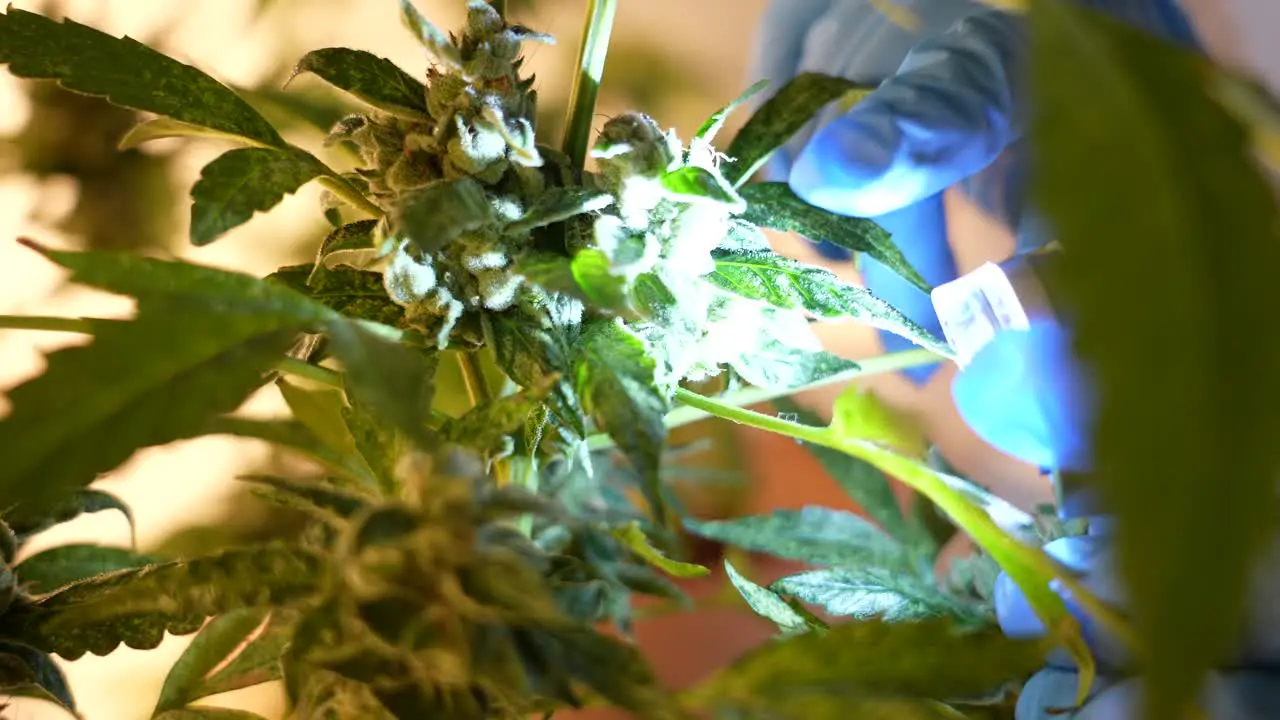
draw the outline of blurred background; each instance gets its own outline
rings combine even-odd
[[[0,314],[118,316],[130,313],[128,301],[66,286],[61,272],[11,239],[26,235],[60,248],[127,249],[264,275],[285,264],[309,261],[325,231],[317,187],[310,186],[206,248],[193,248],[186,242],[189,189],[203,165],[226,148],[214,142],[158,141],[139,151],[117,152],[116,141],[137,119],[133,113],[41,83],[20,82],[0,71]],[[393,0],[17,0],[15,7],[73,19],[116,35],[128,35],[202,69],[240,90],[294,142],[319,153],[323,132],[351,106],[311,76],[298,79],[286,94],[279,90],[294,62],[310,49],[339,45],[374,51],[416,74],[425,71],[424,53],[401,27]],[[746,70],[764,0],[648,0],[621,3],[598,110],[601,119],[626,109],[642,109],[687,139],[703,120],[753,81]],[[252,441],[206,438],[142,452],[99,484],[132,506],[140,549],[163,557],[180,555],[287,530],[295,520],[260,505],[234,482],[239,474],[288,471],[289,460]],[[704,450],[686,460],[689,503],[698,514],[724,516],[815,504],[849,508],[848,501],[801,447],[789,441],[706,421],[681,430],[679,439],[700,441]],[[732,599],[715,602],[724,578],[714,576],[689,587],[695,596],[712,597],[698,612],[655,615],[639,624],[637,634],[663,681],[674,687],[690,684],[772,634],[772,628]],[[949,367],[920,389],[892,375],[865,379],[882,400],[911,417],[957,469],[1027,510],[1049,495],[1033,471],[985,446],[960,423],[948,397]],[[141,720],[148,716],[167,670],[191,638],[172,638],[150,653],[122,649],[105,658],[89,657],[63,665],[87,720]],[[558,142],[584,10],[580,0],[507,0],[515,21],[557,36],[556,46],[530,45],[526,69],[539,77],[540,137]],[[1006,256],[1013,246],[1008,233],[956,196],[948,198],[953,243],[964,268]],[[83,339],[65,334],[0,330],[0,389],[10,387],[43,371],[44,352]],[[57,528],[32,542],[27,554],[70,542],[128,545],[129,524],[116,513],[96,513]],[[820,326],[830,349],[852,359],[880,353],[874,333],[841,322]],[[283,709],[277,686],[269,685],[208,701],[280,718]],[[419,7],[441,27],[455,28],[465,17],[461,0],[418,0]],[[274,389],[251,400],[244,412],[265,417],[285,413]],[[822,263],[801,239],[773,236],[781,252]],[[63,717],[41,706],[24,702],[5,717],[30,719]],[[801,401],[822,415],[828,412],[836,388],[806,394]],[[768,581],[786,569],[756,558],[752,566],[756,581]],[[851,267],[832,268],[856,283]],[[731,117],[729,134],[746,119]],[[0,415],[9,412],[0,395]]]

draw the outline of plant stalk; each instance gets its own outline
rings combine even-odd
[[[458,352],[457,354],[463,382],[470,401],[473,407],[492,401],[493,396],[477,354],[473,352]]]
[[[562,149],[570,159],[574,167],[580,170],[584,168],[589,145],[592,125],[599,88],[605,65],[618,0],[588,0],[585,25],[577,63],[578,71],[571,93],[570,112],[567,121]]]

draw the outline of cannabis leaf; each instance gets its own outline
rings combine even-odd
[[[337,268],[329,269],[309,264],[282,267],[266,278],[278,282],[323,304],[349,318],[366,320],[393,327],[403,327],[405,323],[405,310],[388,296],[381,273],[349,268]]]
[[[344,396],[340,391],[329,389],[305,389],[281,379],[275,382],[294,417],[335,457],[339,459],[341,467],[350,469],[357,480],[376,488],[380,481],[357,448],[356,441],[346,422]]]
[[[426,89],[422,83],[389,60],[366,51],[348,48],[336,47],[311,51],[300,60],[290,77],[290,82],[300,74],[311,73],[373,107],[388,113],[411,120],[420,120],[427,114]]]
[[[775,623],[784,636],[803,633],[813,630],[827,630],[827,624],[800,607],[793,605],[775,591],[758,585],[741,574],[729,561],[725,559],[724,566],[728,577],[731,583],[755,613]]]
[[[322,483],[264,475],[248,475],[239,477],[240,480],[263,485],[277,492],[273,496],[267,496],[288,506],[308,511],[325,517],[332,516],[348,518],[370,507],[372,502],[369,496],[352,492],[336,487],[329,483]]]
[[[563,293],[577,298],[600,310],[630,314],[626,278],[614,273],[612,262],[604,252],[594,248],[582,248],[569,259],[560,254],[545,252],[534,252],[523,256],[516,263],[516,271],[531,283],[547,291]]]
[[[810,505],[799,510],[778,510],[773,513],[731,520],[705,521],[685,520],[685,529],[696,535],[751,551],[820,566],[873,566],[914,572],[920,568],[903,546],[863,518],[848,512]]]
[[[840,710],[856,710],[868,703],[936,704],[995,694],[1007,685],[1020,683],[1041,667],[1048,642],[1009,639],[997,628],[967,631],[953,621],[942,619],[900,623],[873,620],[841,623],[824,632],[798,634],[766,644],[746,654],[686,695],[691,707],[732,707],[740,712],[777,717],[832,717],[849,716]],[[905,717],[922,717],[918,711]]]
[[[519,219],[507,226],[507,231],[513,233],[525,232],[566,220],[584,214],[601,210],[613,204],[614,200],[613,196],[607,192],[576,186],[560,186],[546,189]]]
[[[170,670],[163,685],[153,716],[181,708],[205,697],[275,680],[280,677],[279,660],[289,636],[291,624],[277,619],[282,616],[291,617],[290,613],[254,608],[243,608],[218,616],[205,625]]]
[[[274,606],[306,599],[319,590],[324,580],[323,559],[308,550],[282,545],[261,545],[250,548],[230,550],[216,555],[125,570],[81,581],[29,603],[14,606],[6,616],[6,637],[72,661],[87,653],[102,656],[114,651],[120,644],[143,650],[156,648],[167,632],[181,636],[199,630],[206,618],[239,608]]]
[[[625,525],[612,529],[611,534],[625,547],[651,565],[675,577],[688,578],[705,576],[709,573],[708,569],[700,565],[673,560],[667,557],[660,551],[652,546],[638,521],[633,521]]]
[[[367,468],[362,459],[339,454],[325,445],[303,424],[294,420],[262,420],[228,416],[212,419],[200,434],[225,435],[261,440],[315,461],[337,475],[355,482],[366,481]]]
[[[463,65],[462,54],[448,35],[433,24],[417,10],[411,0],[401,0],[401,17],[403,25],[418,39],[431,55],[443,64],[453,69],[461,69]]]
[[[455,179],[436,181],[405,197],[396,209],[395,218],[397,227],[421,252],[433,252],[464,233],[475,230],[492,221],[494,217],[493,210],[482,186],[469,176]]]
[[[156,562],[153,558],[137,554],[127,549],[89,544],[73,544],[51,548],[27,558],[14,567],[14,571],[23,585],[33,594],[45,594],[77,581],[121,569],[138,568]]]
[[[944,616],[973,621],[983,619],[980,613],[945,594],[934,584],[931,574],[902,572],[880,567],[865,566],[816,570],[782,578],[768,586],[774,592],[819,606],[834,616],[851,616],[860,620],[879,618],[887,622],[907,622]]]
[[[701,125],[695,134],[694,138],[710,144],[722,128],[730,115],[738,108],[764,89],[769,83],[769,79],[763,79],[756,82],[730,103],[714,113]]]
[[[24,697],[42,700],[62,707],[79,720],[80,714],[76,712],[76,704],[63,671],[48,653],[16,643],[0,640],[0,697]],[[0,702],[0,711],[7,708]]]
[[[55,525],[72,520],[82,514],[113,510],[120,511],[128,522],[131,536],[131,546],[136,544],[136,522],[131,510],[121,499],[107,492],[95,489],[86,489],[75,492],[51,507],[37,508],[18,506],[11,508],[5,512],[3,520],[14,533],[20,546],[33,536]],[[6,558],[6,562],[11,562],[13,558]]]
[[[930,558],[936,548],[929,543],[927,534],[906,519],[898,499],[886,475],[865,461],[833,449],[804,442],[805,449],[818,460],[827,473],[857,505],[860,510],[871,518],[890,536],[913,547],[920,547]],[[818,426],[824,424],[818,416],[789,398],[781,398],[771,401],[777,410],[803,425]]]
[[[895,333],[923,347],[947,357],[952,352],[949,346],[895,308],[869,291],[846,283],[829,271],[819,267],[811,266],[767,250],[758,251],[721,249],[713,252],[716,270],[704,278],[724,290],[746,298],[760,300],[782,309],[802,309],[820,318],[827,319],[851,318],[865,324]]]
[[[10,392],[13,411],[0,425],[0,445],[6,448],[6,461],[0,469],[0,496],[6,506],[28,503],[37,508],[91,482],[98,474],[113,469],[138,449],[200,435],[212,418],[232,411],[265,382],[267,372],[283,357],[299,332],[317,327],[329,335],[332,353],[344,364],[351,393],[367,398],[392,423],[425,442],[428,411],[414,402],[431,379],[420,354],[383,337],[286,288],[244,275],[183,263],[112,253],[55,252],[25,241],[58,264],[73,271],[71,281],[138,298],[138,313],[133,321],[102,324],[91,344],[57,351],[49,356],[47,372]]]
[[[1196,696],[1205,674],[1238,643],[1257,555],[1275,533],[1275,472],[1280,456],[1272,429],[1280,422],[1280,339],[1258,327],[1280,311],[1271,271],[1280,261],[1280,216],[1271,182],[1255,161],[1250,131],[1220,105],[1218,80],[1224,73],[1197,54],[1142,34],[1093,12],[1053,1],[1035,4],[1031,12],[1032,82],[1035,109],[1031,137],[1035,156],[1037,197],[1063,246],[1061,276],[1063,298],[1073,318],[1076,352],[1088,363],[1099,401],[1090,482],[1119,523],[1117,554],[1143,650],[1147,718],[1179,717]],[[1084,114],[1084,101],[1110,108],[1105,128]],[[1152,349],[1176,336],[1180,348],[1152,362]],[[1149,319],[1134,325],[1116,316],[1119,307],[1126,316]],[[1116,171],[1096,173],[1099,158]]]
[[[749,383],[758,387],[785,389],[795,389],[817,382],[835,375],[855,370],[859,367],[857,363],[839,357],[829,352],[800,349],[783,343],[775,339],[767,339],[751,351],[729,362],[733,370]]]
[[[741,212],[747,208],[743,199],[733,187],[717,173],[698,166],[684,166],[663,174],[660,178],[660,184],[671,198],[684,202],[693,202],[706,201],[727,206],[731,212]]]
[[[191,193],[192,199],[190,241],[197,246],[207,245],[232,229],[246,222],[256,213],[268,210],[308,182],[330,172],[325,165],[308,152],[291,146],[283,148],[239,148],[228,151],[205,166]]]
[[[448,420],[440,430],[444,439],[491,455],[501,453],[503,441],[518,430],[523,429],[529,416],[542,405],[559,381],[559,376],[552,375],[541,378],[536,385],[529,386],[516,393],[479,404],[458,418]]]
[[[665,502],[661,493],[660,460],[666,437],[664,419],[669,403],[655,385],[656,365],[647,353],[643,342],[619,322],[598,319],[584,328],[574,363],[574,386],[584,409],[615,442],[641,475],[643,491],[656,518],[665,517]]]
[[[933,289],[910,264],[886,231],[873,221],[868,219],[843,216],[811,205],[798,196],[785,182],[751,183],[740,190],[749,205],[742,218],[758,226],[797,233],[809,239],[825,241],[856,252],[863,252],[882,263],[906,280],[927,293]]]
[[[768,159],[777,148],[783,146],[827,104],[851,93],[864,93],[870,90],[844,78],[814,73],[800,73],[790,80],[755,112],[734,138],[725,152],[730,159],[722,166],[722,173],[737,187],[741,187]]]
[[[104,98],[116,105],[168,117],[188,124],[205,127],[266,146],[284,146],[284,141],[273,127],[232,90],[201,71],[170,58],[130,38],[117,38],[67,19],[61,23],[39,15],[10,7],[0,18],[0,64],[7,64],[15,77],[57,80],[62,87],[76,92]]]

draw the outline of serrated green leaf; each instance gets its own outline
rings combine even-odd
[[[289,81],[304,73],[313,73],[333,86],[348,93],[376,109],[411,120],[422,120],[427,114],[426,89],[422,83],[389,60],[363,50],[335,47],[311,51],[302,58],[294,69]]]
[[[742,187],[776,150],[784,145],[828,104],[852,93],[864,94],[870,90],[853,81],[844,78],[816,73],[800,73],[790,80],[772,97],[759,108],[736,135],[725,152],[731,158],[722,167],[722,174],[737,187]]]
[[[559,382],[559,376],[545,376],[535,385],[527,387],[513,394],[493,399],[478,405],[456,419],[451,418],[441,427],[441,434],[444,439],[486,454],[491,454],[501,451],[503,440],[524,428],[529,417],[537,409],[544,406],[544,402]]]
[[[663,174],[660,179],[661,186],[672,199],[683,202],[709,202],[727,206],[727,210],[737,213],[746,210],[746,203],[734,188],[719,174],[698,166],[685,166]]]
[[[349,518],[368,508],[372,502],[370,497],[326,484],[267,475],[244,475],[237,479],[268,487],[282,494],[291,506],[307,510],[333,514],[341,518]]]
[[[7,64],[15,77],[57,80],[62,87],[76,92],[105,98],[116,105],[169,117],[188,124],[205,127],[268,146],[284,146],[284,142],[275,129],[232,90],[201,71],[170,58],[130,38],[117,38],[67,19],[60,23],[43,16],[10,7],[0,18],[0,64]]]
[[[627,311],[629,302],[626,278],[613,273],[611,262],[605,253],[595,248],[580,249],[571,259],[555,253],[540,252],[527,254],[517,261],[516,271],[533,284],[547,291],[562,293],[577,298],[595,309],[606,311]]]
[[[401,18],[404,25],[435,59],[452,69],[463,69],[462,54],[445,33],[429,21],[414,5],[410,0],[401,0]]]
[[[169,562],[131,570],[123,570],[79,582],[27,604],[11,608],[6,617],[6,637],[72,661],[88,652],[102,657],[122,645],[141,650],[155,649],[167,633],[183,635],[197,631],[208,617],[242,608],[275,606],[311,598],[324,584],[324,559],[307,549],[278,545],[261,545],[189,560]]]
[[[749,205],[741,216],[744,220],[761,227],[797,233],[811,240],[823,240],[852,251],[865,253],[926,293],[932,292],[931,286],[908,261],[887,232],[872,220],[839,215],[808,204],[784,182],[751,183],[740,189],[741,195]]]
[[[265,609],[239,609],[216,617],[203,627],[167,674],[156,705],[153,711],[153,716],[185,706],[204,696],[195,692],[209,673],[241,650],[255,632],[260,631],[266,623],[269,611]]]
[[[155,716],[151,720],[268,720],[261,715],[244,710],[214,707],[191,706],[183,708],[176,708]]]
[[[948,345],[888,303],[867,290],[846,283],[828,270],[799,262],[766,249],[759,251],[741,251],[717,250],[713,252],[716,269],[704,278],[722,289],[745,298],[760,300],[782,309],[802,309],[821,319],[850,318],[871,326],[892,332],[938,354],[948,357],[953,353]]]
[[[30,647],[15,643],[0,641],[0,697],[25,697],[42,700],[61,707],[78,719],[80,718],[75,700],[63,671],[49,654]]]
[[[0,445],[8,449],[0,475],[0,504],[39,506],[115,467],[139,448],[200,435],[212,418],[232,411],[264,382],[268,370],[284,356],[299,331],[318,327],[328,334],[330,351],[343,363],[349,393],[368,398],[385,419],[416,441],[426,443],[429,409],[420,406],[421,388],[433,380],[422,354],[374,332],[371,326],[353,324],[327,308],[287,288],[239,273],[121,253],[79,253],[48,250],[26,241],[56,263],[73,271],[71,281],[139,298],[136,320],[103,325],[91,345],[62,350],[50,356],[46,373],[10,392],[14,412],[0,424]]]
[[[834,616],[849,616],[862,620],[880,618],[887,622],[911,622],[929,618],[944,617],[972,621],[983,618],[976,610],[963,606],[938,589],[931,577],[923,573],[911,573],[876,567],[860,567],[816,570],[782,578],[770,584],[769,589],[777,593],[819,606]]]
[[[777,593],[755,583],[744,576],[726,559],[724,565],[728,577],[731,583],[755,613],[777,625],[782,634],[786,636],[805,633],[813,630],[826,631],[827,624],[801,608],[795,607]]]
[[[802,708],[809,698],[826,694],[825,702],[859,705],[870,700],[930,699],[939,700],[989,696],[1008,684],[1020,684],[1043,666],[1046,642],[1008,639],[998,628],[966,631],[952,621],[941,619],[902,623],[892,623],[876,620],[840,623],[823,633],[804,633],[765,644],[743,656],[705,682],[695,687],[687,696],[691,706],[729,705],[744,711],[782,717],[808,717],[794,714],[798,702]]]
[[[769,85],[769,79],[761,79],[751,86],[730,103],[713,114],[701,125],[694,137],[707,143],[711,143],[724,125],[728,117],[737,109]]]
[[[401,327],[405,325],[405,310],[391,299],[386,290],[381,273],[349,268],[326,268],[305,264],[283,267],[265,278],[280,283],[323,304],[349,318],[369,321],[392,327]]]
[[[494,220],[494,213],[482,186],[470,177],[436,181],[409,195],[396,209],[396,228],[423,252],[433,252],[464,233],[478,229]]]
[[[1030,17],[1035,115],[1031,136],[1037,198],[1063,247],[1060,283],[1075,333],[1074,350],[1088,366],[1099,404],[1092,433],[1094,474],[1088,479],[1118,523],[1117,559],[1142,645],[1147,719],[1178,717],[1199,691],[1207,671],[1232,654],[1243,632],[1245,600],[1256,574],[1257,555],[1275,533],[1275,472],[1280,456],[1273,429],[1280,421],[1280,340],[1262,329],[1280,309],[1270,270],[1280,263],[1279,213],[1271,179],[1258,167],[1249,131],[1219,103],[1214,78],[1225,73],[1199,55],[1141,34],[1095,12],[1050,1],[1034,4]],[[1105,128],[1083,114],[1084,100],[1109,110]],[[1174,338],[1178,347],[1152,363],[1152,349]],[[1097,174],[1099,160],[1116,171]],[[1125,323],[1117,310],[1143,323]]]
[[[327,469],[354,482],[364,482],[367,471],[360,459],[342,455],[332,450],[323,443],[303,424],[293,420],[262,420],[234,417],[214,418],[205,429],[204,434],[215,435],[229,435],[266,441],[280,448],[294,451],[321,464]]]
[[[329,173],[329,169],[309,152],[290,146],[283,148],[240,148],[228,151],[205,166],[191,192],[192,199],[190,237],[194,245],[201,246],[209,244],[230,230],[248,221],[255,213],[267,211],[308,182]]]
[[[376,219],[366,219],[345,224],[337,227],[325,237],[317,253],[316,264],[320,264],[324,257],[332,252],[347,250],[356,250],[373,249],[375,244],[374,231],[380,221]]]
[[[32,594],[45,594],[72,583],[101,574],[127,568],[139,568],[158,561],[126,549],[90,544],[71,544],[52,548],[36,554],[21,562],[13,569],[19,580]]]
[[[660,469],[662,451],[667,435],[664,418],[670,404],[655,384],[656,363],[647,354],[644,343],[619,322],[599,319],[586,327],[579,342],[573,368],[574,386],[583,408],[615,442],[641,476],[642,489],[656,518],[665,518],[665,502],[662,496]]]
[[[507,231],[513,233],[526,232],[560,222],[584,214],[602,210],[615,202],[613,196],[606,192],[577,186],[561,186],[549,188],[538,197],[522,217],[507,226]]]
[[[858,369],[858,364],[825,351],[815,351],[796,348],[773,339],[768,339],[751,351],[729,362],[734,371],[749,383],[758,387],[780,389],[794,389],[806,386],[833,376]]]
[[[308,390],[279,378],[276,384],[295,419],[303,425],[335,456],[341,459],[342,466],[355,471],[357,479],[373,487],[377,487],[379,482],[374,472],[357,449],[356,442],[346,423],[344,415],[345,404],[343,394],[338,390],[316,388]]]
[[[215,618],[205,625],[170,670],[163,685],[153,716],[182,708],[203,698],[280,679],[279,659],[290,634],[291,624],[278,619],[287,612],[250,608],[235,610]]]
[[[14,533],[19,545],[23,544],[34,535],[58,524],[70,521],[82,514],[115,509],[124,515],[129,525],[131,538],[131,546],[136,546],[136,522],[131,510],[122,500],[107,492],[94,489],[84,489],[76,492],[51,508],[28,513],[21,506],[10,508],[5,512],[3,520]],[[5,561],[11,563],[12,557]]]
[[[613,528],[610,533],[625,547],[649,564],[674,577],[685,578],[703,577],[710,573],[706,567],[700,565],[672,560],[659,550],[653,547],[637,520],[625,525]]]
[[[876,394],[867,388],[855,385],[848,388],[839,395],[834,405],[830,427],[832,432],[842,437],[867,440],[913,458],[924,460],[928,455],[929,444],[919,424],[907,416],[892,409],[878,398]]]
[[[888,535],[910,547],[915,547],[919,541],[918,532],[905,518],[900,504],[886,475],[865,461],[835,450],[810,443],[802,443],[804,448],[819,461],[828,474],[857,505],[860,510],[876,522]],[[818,427],[824,423],[818,416],[789,398],[781,398],[771,401],[778,411],[792,421]]]
[[[557,325],[546,316],[540,317],[533,313],[498,313],[489,316],[494,343],[495,357],[498,365],[513,381],[522,386],[537,386],[546,376],[566,373],[571,370],[571,344],[575,337],[570,337],[568,329]],[[561,379],[548,403],[558,426],[584,438],[586,430],[571,377]]]
[[[910,572],[920,569],[920,564],[908,554],[905,547],[863,518],[848,512],[810,505],[798,510],[779,510],[767,515],[760,515],[731,520],[707,521],[685,520],[685,527],[690,533],[747,550],[819,566],[892,568]]]
[[[124,150],[134,149],[143,144],[156,140],[183,137],[200,137],[224,140],[240,140],[239,136],[205,127],[190,124],[162,116],[143,121],[131,128],[119,141],[117,149]]]

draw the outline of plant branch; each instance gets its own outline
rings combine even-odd
[[[577,169],[584,169],[599,87],[605,64],[618,0],[588,0],[585,26],[577,64],[578,72],[571,93],[570,112],[566,125],[563,150]]]
[[[919,366],[934,364],[946,359],[932,351],[918,349],[885,354],[859,361],[859,367],[827,377],[815,382],[798,388],[786,389],[750,387],[718,398],[717,402],[726,406],[743,407],[771,401],[776,399],[873,375],[888,373]],[[718,416],[700,408],[686,404],[669,412],[665,419],[666,428],[671,429]],[[603,433],[588,437],[588,447],[593,450],[608,448],[614,444],[611,438]]]
[[[1066,613],[1060,597],[1048,589],[1047,580],[1057,579],[1075,602],[1133,651],[1140,650],[1132,629],[1107,605],[1038,548],[1022,544],[998,526],[983,508],[977,506],[962,492],[957,492],[945,476],[909,458],[899,455],[868,440],[840,436],[827,427],[810,426],[727,404],[678,387],[675,397],[682,403],[723,419],[835,450],[863,460],[919,492],[953,518],[956,524],[994,557],[1011,576],[1016,572],[1025,580],[1030,573],[1046,583],[1043,587],[1026,585],[1017,577],[1013,578],[1035,606],[1036,597],[1051,598]],[[1049,618],[1041,617],[1047,627],[1051,627]],[[1072,622],[1069,614],[1064,621]]]
[[[477,406],[492,401],[493,396],[476,352],[464,352],[457,353],[460,370],[465,388],[472,406]]]
[[[375,218],[384,216],[383,210],[376,205],[344,179],[336,175],[324,175],[317,179],[321,185],[338,197],[355,207],[369,214]]]

